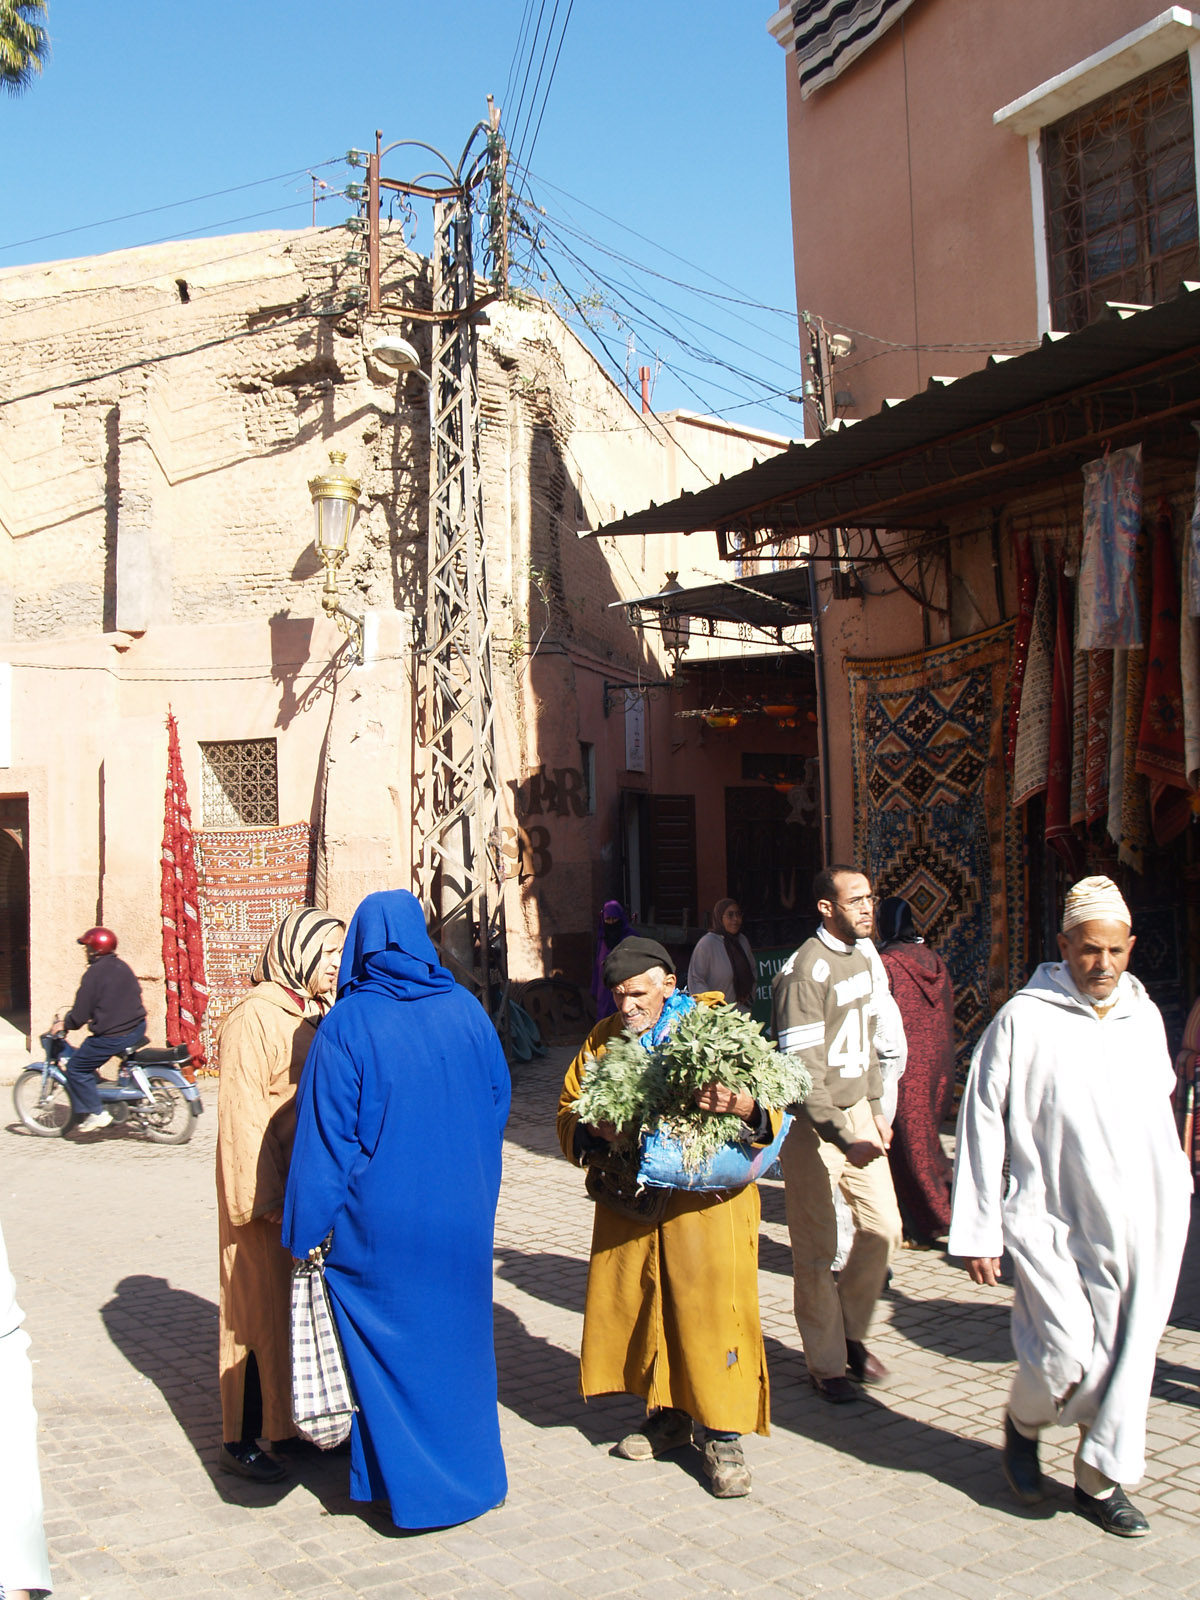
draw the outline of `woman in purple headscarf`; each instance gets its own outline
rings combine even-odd
[[[602,973],[604,963],[611,951],[625,938],[636,934],[636,930],[630,921],[621,903],[615,900],[604,902],[600,915],[597,948],[592,977],[591,991],[596,1004],[596,1018],[600,1020],[616,1011],[616,1007],[609,989],[604,983]]]

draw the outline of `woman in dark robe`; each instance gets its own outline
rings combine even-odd
[[[916,932],[908,902],[898,896],[884,901],[877,915],[878,949],[903,1021],[908,1048],[907,1067],[898,1084],[898,1100],[889,1159],[896,1194],[910,1242],[925,1245],[945,1236],[949,1230],[952,1167],[940,1141],[940,1128],[952,1111],[954,1092],[954,1012],[952,983],[945,962]]]
[[[499,1431],[492,1300],[492,1251],[503,1132],[510,1100],[509,1074],[496,1032],[481,1005],[438,963],[418,902],[406,890],[371,894],[358,907],[347,934],[337,1003],[310,1050],[297,1101],[297,1124],[284,1213],[283,1240],[295,1257],[303,1258],[333,1230],[324,1273],[357,1407],[351,1435],[351,1498],[363,1501],[387,1499],[397,1528],[447,1527],[475,1517],[503,1502],[507,1486]]]
[[[614,1013],[616,1008],[610,991],[603,981],[602,970],[608,956],[624,938],[634,935],[636,931],[621,903],[610,899],[601,909],[591,987],[592,995],[596,1005],[597,1021]]]

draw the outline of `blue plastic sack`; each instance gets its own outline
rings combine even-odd
[[[727,1191],[740,1189],[766,1175],[775,1163],[792,1122],[791,1114],[784,1113],[778,1134],[768,1146],[757,1147],[748,1142],[736,1142],[725,1145],[698,1171],[689,1171],[684,1167],[680,1143],[660,1127],[642,1136],[638,1186],[697,1191]]]

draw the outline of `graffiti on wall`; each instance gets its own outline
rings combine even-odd
[[[588,815],[588,799],[582,769],[558,766],[550,770],[543,764],[528,774],[521,782],[511,781],[516,825],[501,828],[500,851],[505,860],[505,878],[523,881],[545,877],[553,870],[550,818],[580,818]],[[532,818],[546,818],[544,822],[533,822]]]

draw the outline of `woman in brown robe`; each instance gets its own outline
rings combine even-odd
[[[259,1448],[258,1439],[286,1440],[295,1434],[291,1410],[290,1317],[291,1258],[280,1242],[280,1226],[295,1123],[294,1098],[319,1019],[335,994],[345,925],[325,911],[305,907],[292,912],[274,932],[253,974],[252,987],[224,1018],[219,1033],[218,1135],[216,1168],[220,1251],[219,1363],[223,1437],[219,1458],[220,1469],[260,1482],[275,1482],[287,1476],[283,1465]]]

